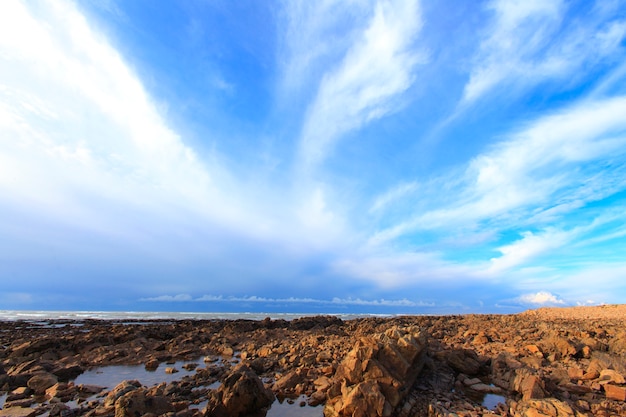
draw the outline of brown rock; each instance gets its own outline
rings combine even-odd
[[[49,373],[39,373],[30,378],[27,383],[27,386],[33,390],[37,394],[44,394],[47,389],[54,385],[58,382],[58,378],[54,375]]]
[[[145,363],[145,369],[149,371],[153,371],[157,369],[158,368],[160,363],[156,358],[152,358]]]
[[[476,353],[471,350],[464,349],[462,350],[454,350],[444,351],[438,354],[447,362],[450,367],[458,372],[468,375],[476,375],[481,367]]]
[[[173,367],[166,367],[165,369],[165,373],[168,374],[173,374],[179,372],[178,369],[177,369]]]
[[[391,415],[392,409],[382,392],[377,382],[373,380],[363,382],[359,383],[351,388],[348,388],[348,392],[344,393],[344,399],[341,403],[341,407],[335,415],[359,417],[370,417]]]
[[[37,415],[37,410],[32,408],[10,407],[12,408],[5,408],[0,411],[0,417],[33,417]]]
[[[607,398],[620,401],[626,401],[626,387],[623,387],[610,384],[606,384],[604,387],[605,393]]]
[[[284,375],[275,382],[274,388],[279,391],[292,391],[296,386],[304,381],[304,379],[299,370],[294,370]]]
[[[516,417],[577,417],[577,415],[573,409],[566,403],[553,398],[547,398],[549,399],[529,400],[520,402],[514,415]]]
[[[60,399],[65,402],[70,400],[76,392],[76,388],[73,384],[71,385],[67,383],[56,383],[56,384],[48,388],[45,392],[47,398],[49,399],[56,398]]]
[[[148,395],[144,389],[137,389],[129,392],[120,397],[115,403],[115,417],[133,417],[142,416],[148,413],[151,413],[158,416],[175,410],[173,405],[166,397],[162,396]]]
[[[424,365],[426,339],[419,329],[413,327],[407,328],[392,327],[384,333],[369,337],[363,337],[345,357],[337,369],[332,386],[328,390],[328,400],[324,411],[327,416],[388,416],[406,395]],[[373,390],[370,394],[366,393],[367,388]],[[385,414],[375,414],[383,411]]]
[[[139,381],[135,380],[126,380],[117,385],[107,396],[104,401],[104,407],[110,407],[114,406],[116,401],[122,396],[131,391],[138,389],[141,385]]]
[[[600,373],[599,377],[600,381],[606,381],[617,384],[622,384],[626,383],[626,381],[623,375],[616,371],[611,369],[605,369],[600,372]]]
[[[209,399],[209,403],[204,411],[204,415],[214,416],[220,416],[239,417],[263,410],[271,405],[274,399],[273,394],[263,386],[263,384],[256,374],[245,364],[238,364],[225,379],[217,391],[211,393],[212,397]]]
[[[511,382],[511,389],[522,394],[522,400],[541,399],[545,397],[545,387],[543,381],[536,375],[531,372],[528,369],[524,368],[516,370],[513,378]]]

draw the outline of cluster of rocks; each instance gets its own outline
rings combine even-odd
[[[0,322],[0,401],[4,398],[0,416],[116,416],[159,416],[178,417],[263,415],[275,401],[296,401],[302,406],[319,406],[319,414],[327,417],[356,416],[386,416],[473,417],[492,415],[515,417],[561,417],[626,415],[626,334],[621,313],[614,317],[571,317],[559,310],[558,318],[543,310],[517,315],[483,315],[370,318],[342,321],[335,317],[312,317],[289,321],[268,319],[261,321],[234,320],[121,323],[97,321],[38,323]],[[178,360],[187,361],[186,368],[193,372],[173,382],[148,387],[135,380],[124,381],[112,388],[74,383],[75,378],[87,369],[110,365],[143,365],[151,371]],[[165,372],[177,372],[172,365]]]

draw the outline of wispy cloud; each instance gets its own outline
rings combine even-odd
[[[301,135],[299,165],[306,170],[314,167],[325,159],[336,141],[346,133],[397,110],[399,95],[408,90],[415,78],[414,72],[417,64],[424,61],[423,54],[415,51],[414,44],[421,25],[421,17],[417,2],[413,0],[398,3],[378,2],[371,20],[354,41],[338,66],[326,73],[321,82],[315,98],[308,110]]]
[[[241,297],[217,295],[205,295],[195,298],[188,294],[179,294],[174,296],[170,295],[163,295],[155,297],[141,298],[140,301],[145,302],[200,302],[235,303],[256,303],[279,304],[309,304],[326,305],[349,306],[371,306],[394,307],[420,307],[433,306],[433,303],[419,301],[415,302],[405,298],[401,299],[377,299],[345,298],[335,297],[331,299],[301,298],[297,297],[277,298],[257,296],[247,296]]]
[[[431,207],[423,207],[417,216],[376,233],[372,238],[372,242],[381,243],[418,230],[456,228],[460,227],[473,228],[480,222],[488,222],[496,227],[499,222],[509,223],[515,220],[520,227],[528,226],[527,220],[539,211],[552,207],[551,202],[558,201],[561,214],[575,209],[588,202],[604,198],[624,188],[626,184],[618,169],[605,170],[607,158],[624,154],[626,141],[626,123],[621,115],[626,111],[626,97],[617,97],[599,101],[585,101],[552,115],[541,118],[473,159],[459,175],[445,176],[433,180],[432,194],[422,195]],[[580,163],[586,163],[585,169],[578,168]],[[594,183],[598,187],[589,187],[589,182]]]
[[[485,29],[485,34],[474,60],[475,64],[470,73],[469,80],[464,89],[462,103],[466,105],[478,99],[499,86],[507,88],[507,95],[511,95],[511,89],[532,86],[545,80],[567,77],[574,80],[580,78],[582,72],[588,71],[602,59],[611,59],[618,51],[623,50],[621,44],[626,34],[625,20],[607,19],[616,12],[600,8],[592,8],[585,20],[563,21],[569,4],[560,0],[540,1],[514,1],[498,0],[491,3],[489,8],[493,15],[493,23]]]

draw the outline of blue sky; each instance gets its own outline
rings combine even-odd
[[[625,1],[296,1],[274,2],[242,1],[5,1],[0,4],[0,309],[348,312],[407,313],[512,312],[540,306],[626,302],[626,7]]]

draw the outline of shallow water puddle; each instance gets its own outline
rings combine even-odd
[[[503,396],[495,394],[486,394],[482,402],[482,406],[490,410],[492,410],[496,408],[498,404],[503,403],[501,404],[506,404],[506,398]]]
[[[4,394],[0,395],[0,408],[1,410],[4,406],[4,404],[8,395],[9,394]]]
[[[267,412],[266,417],[323,417],[323,406],[312,407],[307,405],[303,406],[300,406],[301,401],[306,401],[306,396],[301,396],[292,403],[286,400],[281,401],[275,400],[271,407]]]
[[[159,384],[163,382],[169,383],[181,379],[185,376],[195,374],[196,370],[187,370],[182,367],[188,363],[201,363],[201,361],[179,361],[172,364],[167,364],[161,363],[157,369],[153,371],[146,370],[144,365],[135,365],[131,366],[125,365],[114,365],[91,369],[78,376],[74,381],[75,384],[96,385],[112,389],[124,380],[137,380],[143,385],[148,387]],[[178,372],[171,374],[164,372],[167,367],[176,368]]]

